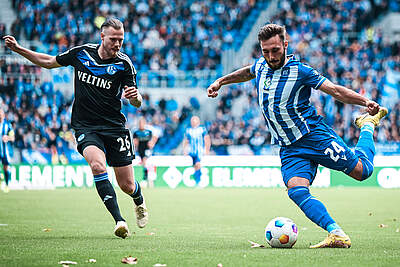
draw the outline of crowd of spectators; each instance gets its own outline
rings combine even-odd
[[[233,36],[240,27],[239,23],[256,3],[249,1],[192,1],[176,3],[169,1],[132,1],[126,4],[121,1],[90,1],[83,6],[83,1],[35,1],[16,1],[14,6],[21,11],[19,20],[34,27],[24,34],[33,40],[41,40],[43,47],[38,46],[38,50],[55,54],[69,46],[76,45],[96,38],[97,28],[106,15],[118,13],[125,21],[126,35],[125,50],[132,58],[140,71],[158,69],[172,70],[218,69],[221,63],[220,57],[222,46],[231,44],[229,33]],[[286,25],[289,36],[290,52],[308,63],[332,81],[351,88],[380,103],[384,102],[390,109],[390,116],[374,134],[379,143],[400,142],[400,102],[394,97],[385,100],[385,83],[388,70],[400,73],[400,43],[389,44],[383,39],[381,33],[369,27],[372,19],[388,9],[400,10],[392,1],[339,1],[327,0],[322,2],[313,0],[291,1],[285,0],[279,2],[280,13],[271,20],[276,23]],[[0,93],[8,119],[16,130],[15,148],[52,152],[54,162],[67,160],[62,155],[75,147],[73,135],[68,124],[72,100],[53,88],[53,83],[39,80],[41,69],[16,62],[7,63],[0,60],[0,71],[9,75],[0,75]],[[211,136],[213,153],[219,155],[235,153],[234,148],[242,148],[238,153],[253,154],[271,153],[270,136],[258,108],[257,95],[252,82],[226,87],[217,99],[218,106],[214,118],[204,122]],[[155,154],[170,154],[179,153],[178,147],[191,115],[198,114],[201,107],[195,96],[183,107],[178,106],[174,98],[155,101],[145,94],[143,108],[137,109],[128,105],[122,106],[128,121],[128,128],[136,129],[138,116],[145,116],[159,139],[155,149]],[[331,97],[314,90],[312,101],[321,115],[343,138],[348,145],[355,146],[360,132],[351,123],[359,108],[342,104]],[[11,32],[18,37],[27,29],[14,23]],[[251,54],[254,60],[260,56],[260,48],[256,44]],[[213,19],[226,26],[215,26]],[[160,42],[163,47],[151,47]],[[5,33],[0,24],[0,35]],[[12,73],[20,73],[15,77]]]
[[[13,0],[13,7],[17,11],[18,18],[11,26],[11,33],[19,39],[23,35],[29,40],[36,40],[41,42],[42,46],[37,49],[54,55],[65,50],[70,47],[89,42],[98,42],[99,38],[98,29],[108,16],[115,16],[123,21],[125,30],[124,52],[132,58],[134,63],[142,72],[148,70],[170,70],[221,69],[221,62],[220,58],[222,49],[230,47],[238,36],[242,23],[252,10],[257,13],[256,2],[251,0],[208,0],[204,1],[194,0],[187,1],[135,0],[126,1],[120,0],[56,0],[43,1]],[[257,7],[262,7],[263,3],[259,3]]]

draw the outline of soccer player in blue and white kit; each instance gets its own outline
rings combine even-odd
[[[9,164],[10,154],[10,149],[9,142],[14,142],[15,139],[14,132],[11,125],[5,118],[5,113],[3,109],[0,109],[0,159],[3,166],[5,181],[4,193],[8,193],[9,192],[9,188],[8,186],[10,178]]]
[[[373,160],[375,152],[373,136],[374,127],[379,125],[379,121],[388,113],[387,109],[381,107],[376,103],[345,87],[333,83],[321,75],[311,67],[296,60],[294,56],[286,54],[288,45],[285,27],[274,24],[268,24],[261,28],[258,34],[258,39],[263,55],[252,65],[244,67],[218,79],[207,89],[208,96],[214,98],[218,95],[218,91],[223,85],[248,81],[255,78],[259,105],[272,136],[272,143],[280,146],[281,169],[284,182],[288,189],[288,195],[296,203],[309,219],[330,233],[326,239],[310,248],[336,247],[349,248],[351,244],[350,239],[329,214],[323,203],[310,194],[309,187],[313,182],[319,164],[329,168],[343,172],[360,182],[366,179],[373,173]],[[311,106],[309,100],[312,88],[320,90],[332,96],[343,103],[365,106],[368,113],[359,116],[354,123],[362,130],[354,152],[350,150],[340,137],[324,122],[322,117],[318,115],[315,108]]]
[[[196,186],[198,186],[201,179],[201,160],[204,154],[208,155],[210,148],[210,138],[205,127],[200,125],[200,120],[198,116],[193,116],[191,119],[191,127],[187,128],[185,133],[184,148],[185,154],[188,153],[191,158],[193,162],[193,166],[195,170],[194,175]]]

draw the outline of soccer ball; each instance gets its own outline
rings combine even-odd
[[[271,247],[276,248],[290,248],[297,242],[298,229],[295,223],[290,219],[283,217],[278,217],[271,220],[267,225],[265,229],[265,237],[267,242]]]

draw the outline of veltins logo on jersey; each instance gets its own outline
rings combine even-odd
[[[269,76],[264,82],[264,92],[268,92],[269,88],[271,84],[271,79]]]
[[[82,141],[85,137],[85,134],[81,134],[78,138],[77,140],[78,142]]]
[[[116,67],[112,65],[111,65],[107,67],[107,73],[111,75],[115,74],[117,71]]]
[[[78,78],[80,81],[85,82],[92,85],[100,87],[106,89],[110,89],[112,84],[112,81],[109,81],[105,79],[83,72],[82,72],[78,70],[77,72]]]

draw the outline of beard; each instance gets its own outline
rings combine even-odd
[[[284,65],[286,57],[286,51],[284,51],[280,59],[279,58],[279,62],[275,63],[275,65],[274,66],[270,64],[271,63],[267,61],[268,66],[273,70],[275,70],[279,69]]]

